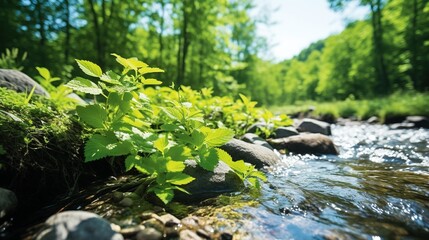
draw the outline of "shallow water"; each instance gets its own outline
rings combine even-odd
[[[267,170],[269,184],[263,184],[261,193],[255,200],[260,203],[255,206],[236,209],[245,217],[236,228],[250,234],[245,238],[254,239],[429,239],[429,130],[390,130],[387,126],[373,125],[358,125],[354,126],[332,126],[333,140],[340,150],[340,156],[288,155],[283,156],[282,164]],[[253,199],[250,195],[244,198]]]

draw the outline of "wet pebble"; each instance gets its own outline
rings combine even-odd
[[[233,239],[233,235],[232,234],[227,232],[223,232],[222,234],[221,232],[220,239],[223,240],[231,240]]]
[[[184,229],[186,230],[182,230],[179,235],[180,235],[180,239],[189,240],[202,240],[202,238],[198,236],[195,232],[191,231],[192,230]]]
[[[148,228],[153,228],[160,232],[164,232],[164,224],[159,220],[155,218],[153,218],[148,220],[147,220],[143,222],[143,225]]]
[[[133,205],[134,203],[134,202],[131,198],[127,197],[123,198],[119,203],[119,205],[125,207],[129,207]]]
[[[125,237],[130,237],[134,236],[140,232],[141,231],[145,229],[145,227],[141,225],[135,225],[137,226],[128,227],[120,230],[120,233]]]
[[[141,231],[136,235],[136,240],[159,240],[163,238],[163,234],[159,231],[156,229],[149,227]]]

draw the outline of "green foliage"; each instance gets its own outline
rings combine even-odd
[[[28,175],[33,174],[42,173],[38,178],[42,186],[44,180],[44,176],[55,173],[58,177],[59,182],[54,184],[63,185],[65,180],[71,190],[76,179],[76,173],[80,171],[81,161],[79,157],[79,150],[83,143],[82,134],[82,130],[77,120],[62,109],[57,107],[55,103],[51,100],[39,95],[34,95],[26,102],[27,97],[24,93],[20,93],[0,87],[0,136],[2,136],[0,140],[1,151],[0,164],[5,167],[7,173],[13,174],[14,178],[10,181],[20,181]],[[68,190],[63,187],[62,191]]]
[[[145,74],[164,72],[158,68],[153,68],[135,58],[124,58],[116,54],[112,54],[123,68],[122,73],[118,74],[110,71],[103,73],[100,67],[94,63],[82,60],[76,60],[82,71],[91,77],[98,78],[98,82],[78,77],[65,84],[71,89],[93,95],[100,95],[99,101],[89,105],[76,107],[76,111],[81,121],[91,128],[94,132],[85,145],[85,161],[92,161],[110,157],[124,156],[125,160],[125,169],[130,170],[134,168],[147,175],[151,180],[146,192],[152,192],[165,203],[170,202],[174,196],[174,190],[187,192],[179,186],[190,183],[195,178],[184,173],[185,166],[184,161],[192,158],[204,169],[212,171],[220,161],[227,163],[244,180],[248,180],[252,185],[257,186],[257,179],[265,179],[263,175],[252,167],[239,161],[234,163],[229,155],[217,148],[230,140],[234,135],[234,131],[225,127],[217,128],[209,128],[215,126],[204,119],[204,109],[200,109],[195,103],[200,95],[188,88],[184,91],[177,92],[170,88],[153,89],[148,86],[161,84],[157,79],[146,78]],[[242,102],[247,111],[252,111],[256,103],[252,102],[243,95]],[[187,101],[193,97],[193,102]]]
[[[13,49],[6,48],[4,53],[1,54],[0,63],[0,68],[9,69],[23,70],[22,62],[27,58],[27,54],[28,53],[24,52],[21,57],[19,57],[19,50],[16,48],[11,48]]]
[[[429,116],[429,110],[427,107],[427,102],[429,102],[429,94],[410,92],[397,92],[387,97],[364,100],[356,100],[351,98],[344,101],[340,101],[320,103],[314,102],[302,102],[297,105],[273,107],[271,108],[273,112],[281,112],[289,114],[294,114],[307,111],[310,105],[316,109],[311,113],[315,116],[330,115],[336,118],[341,117],[355,117],[362,121],[372,116],[378,116],[382,122],[387,117],[401,116],[402,117],[414,115],[418,115]]]

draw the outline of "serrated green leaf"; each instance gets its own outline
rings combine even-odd
[[[101,77],[102,75],[102,71],[100,67],[96,64],[86,60],[79,60],[75,59],[78,64],[81,70],[86,74],[90,76],[97,77]]]
[[[166,175],[166,182],[168,182],[175,185],[184,185],[189,183],[193,181],[195,178],[191,176],[184,173],[178,172],[168,172]]]
[[[131,150],[132,146],[129,142],[118,142],[115,136],[103,136],[99,134],[95,134],[91,136],[91,137],[85,145],[84,156],[85,154],[85,162],[93,161],[109,156],[119,156],[129,154]]]
[[[153,146],[158,150],[163,153],[166,149],[169,143],[167,137],[167,136],[160,135],[158,139],[154,141],[154,142]]]
[[[206,135],[203,133],[195,129],[194,129],[191,135],[191,143],[196,146],[199,147],[205,142]]]
[[[176,120],[180,122],[182,120],[183,116],[182,112],[175,108],[171,107],[161,107],[160,109],[170,118],[174,120]]]
[[[144,85],[158,85],[162,84],[162,82],[158,80],[152,78],[146,79],[143,78],[141,81]]]
[[[108,71],[108,72],[102,74],[102,77],[101,75],[100,80],[108,83],[116,85],[120,85],[123,84],[119,81],[120,77],[121,76],[112,71]]]
[[[136,70],[139,68],[145,67],[149,66],[147,64],[141,61],[140,61],[136,58],[129,58],[127,59],[120,56],[118,54],[112,53],[111,55],[115,56],[116,57],[116,61],[122,65],[123,67],[131,69]]]
[[[233,160],[231,156],[227,152],[222,149],[218,148],[215,148],[217,152],[219,159],[228,164],[228,163],[233,162]]]
[[[97,86],[96,84],[89,80],[84,78],[78,77],[76,77],[76,78],[68,82],[65,86],[66,86],[73,89],[73,90],[82,92],[94,95],[98,95],[102,93],[102,89]]]
[[[144,67],[140,69],[139,68],[139,72],[140,74],[155,73],[160,73],[165,71],[159,68],[145,67]]]
[[[107,116],[107,112],[101,105],[97,104],[91,104],[93,105],[77,106],[76,109],[78,115],[84,123],[85,123],[92,127],[97,128],[103,128],[104,126],[103,124],[105,120],[106,122]]]
[[[121,100],[122,100],[118,93],[114,92],[110,93],[109,93],[107,100],[107,103],[109,107],[115,107],[120,105],[121,104]]]
[[[36,67],[36,69],[42,77],[46,80],[50,80],[51,78],[51,77],[50,73],[48,69],[43,67]]]
[[[218,157],[216,149],[213,148],[209,150],[208,153],[203,156],[200,156],[200,158],[199,165],[203,168],[209,171],[214,171],[214,170],[217,165],[219,161],[219,157]]]
[[[138,155],[129,155],[125,160],[125,171],[129,171],[130,170],[136,165],[140,164],[142,159],[142,157]]]
[[[186,167],[184,163],[185,162],[179,161],[175,161],[169,160],[171,161],[167,161],[166,166],[167,171],[172,172],[182,172],[185,168]]]
[[[169,203],[173,198],[174,197],[174,193],[172,189],[160,188],[156,188],[153,190],[157,197],[165,204]]]
[[[170,147],[165,153],[165,157],[171,157],[172,160],[181,161],[183,161],[188,159],[191,157],[192,157],[191,151],[192,150],[187,147],[182,145],[177,145]]]
[[[233,138],[235,134],[233,133],[235,132],[230,129],[226,128],[221,128],[217,129],[210,129],[209,131],[205,131],[206,136],[205,139],[205,143],[209,146],[213,147],[222,146]]]

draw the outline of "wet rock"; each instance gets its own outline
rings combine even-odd
[[[0,189],[0,218],[2,218],[13,213],[15,210],[18,204],[18,201],[16,196],[15,193],[7,189],[1,188]]]
[[[429,119],[423,116],[408,116],[405,121],[405,123],[412,123],[414,124],[416,128],[429,128]]]
[[[168,226],[174,225],[178,225],[180,224],[180,220],[178,219],[174,216],[170,214],[165,214],[161,216],[160,215],[159,220],[165,225],[170,225]]]
[[[229,166],[222,162],[218,163],[213,172],[205,170],[201,167],[193,160],[185,160],[186,168],[183,172],[196,178],[195,180],[190,183],[186,185],[180,186],[192,194],[189,195],[180,191],[176,191],[175,196],[175,200],[182,202],[195,202],[203,200],[208,198],[217,196],[222,193],[235,192],[239,190],[244,186],[241,180],[233,171]],[[266,149],[266,148],[254,145],[258,147]]]
[[[138,233],[136,236],[136,240],[159,240],[163,238],[163,233],[162,233],[156,229],[152,228],[148,227],[150,228],[146,228]]]
[[[140,216],[140,219],[144,221],[145,220],[152,219],[150,218],[155,218],[157,215],[151,211],[147,211],[143,212]]]
[[[65,211],[52,216],[46,220],[44,229],[36,236],[36,240],[72,240],[89,239],[112,240],[123,240],[123,236],[120,234],[112,230],[110,223],[96,214],[83,211]]]
[[[121,206],[126,207],[131,207],[134,203],[134,202],[131,198],[127,197],[123,198],[118,204]]]
[[[242,160],[248,163],[255,165],[256,168],[261,168],[265,166],[271,166],[276,164],[280,161],[280,157],[275,154],[274,152],[267,148],[253,144],[247,143],[243,141],[237,139],[233,139],[221,147],[220,148],[229,153],[232,157],[234,161],[238,160]]]
[[[233,240],[233,236],[232,234],[227,232],[223,232],[222,234],[221,232],[220,239],[223,240]]]
[[[370,124],[375,124],[380,122],[378,117],[374,116],[370,117],[369,120],[368,118],[366,122]]]
[[[326,135],[331,135],[331,131],[330,124],[328,123],[313,119],[305,118],[300,123],[297,128],[298,131],[301,132],[318,133]]]
[[[120,232],[124,237],[128,238],[134,236],[140,232],[141,231],[145,229],[145,227],[141,225],[135,225],[137,226],[128,227],[120,230]]]
[[[211,237],[210,233],[203,229],[198,229],[197,231],[197,235],[205,239],[211,239]]]
[[[187,240],[201,240],[204,238],[199,237],[196,233],[190,230],[186,229],[180,232],[180,239]]]
[[[280,127],[276,129],[272,135],[271,138],[283,138],[292,136],[296,135],[300,134],[299,133],[294,127],[290,126],[286,127]]]
[[[186,227],[194,230],[198,229],[199,225],[199,221],[198,217],[193,216],[189,216],[181,220],[181,224]]]
[[[157,217],[155,218],[154,218],[147,220],[143,222],[143,226],[145,226],[147,228],[151,228],[155,229],[159,232],[164,232],[164,225]]]
[[[410,123],[402,122],[404,123],[399,123],[391,124],[389,127],[394,130],[405,129],[411,129],[416,128],[416,125],[414,123]]]
[[[116,202],[119,202],[124,198],[124,194],[121,192],[113,192],[112,196],[112,200]]]
[[[246,133],[246,134],[242,136],[241,140],[242,140],[249,143],[254,144],[265,147],[271,150],[274,150],[272,146],[262,138],[257,135],[253,133]]]
[[[273,147],[279,150],[285,149],[289,152],[301,154],[333,154],[337,155],[338,151],[330,138],[321,134],[317,134],[309,133],[307,134],[301,134],[296,136],[292,136],[287,138],[277,139],[270,139],[269,142]]]
[[[0,69],[0,87],[4,87],[18,92],[23,92],[30,93],[33,88],[34,87],[35,87],[34,94],[42,95],[45,96],[49,97],[49,93],[39,84],[31,78],[25,74],[17,70],[9,69]]]

